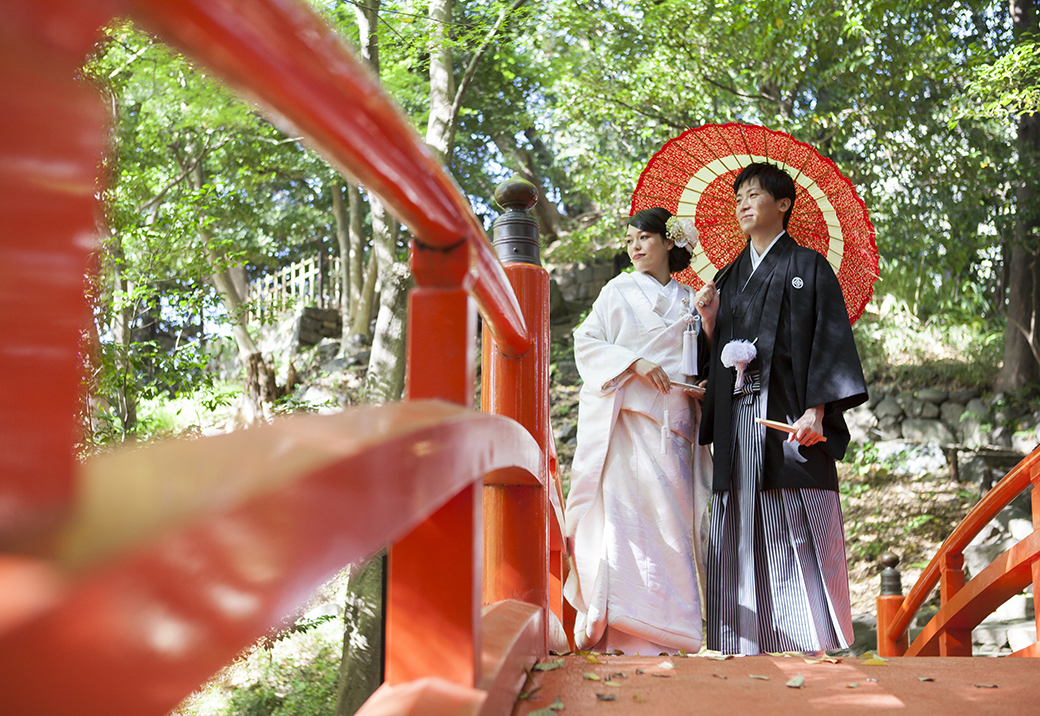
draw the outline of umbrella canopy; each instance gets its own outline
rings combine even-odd
[[[733,182],[741,170],[750,163],[767,161],[781,167],[795,179],[796,197],[787,232],[801,245],[816,250],[828,259],[841,285],[851,323],[860,318],[873,292],[873,283],[879,276],[875,232],[865,205],[852,184],[833,163],[810,146],[783,133],[759,126],[732,123],[706,125],[688,130],[667,142],[651,159],[641,175],[632,198],[631,213],[651,207],[663,207],[677,216],[692,218],[701,236],[689,268],[675,275],[676,279],[697,288],[737,257],[748,241],[736,221]]]

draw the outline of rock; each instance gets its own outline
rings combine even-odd
[[[1020,541],[1030,536],[1033,531],[1032,520],[1019,517],[1012,517],[1008,522],[1008,530],[1015,541]]]
[[[350,366],[358,363],[357,356],[348,356],[341,358],[335,358],[326,362],[321,365],[321,369],[325,372],[329,374],[335,373],[343,370]]]
[[[903,414],[903,410],[898,401],[889,396],[881,400],[874,411],[879,423],[888,418],[898,418]]]
[[[1008,639],[1007,635],[1008,625],[985,620],[981,624],[972,631],[972,643],[980,648],[972,650],[981,653],[986,653],[995,654],[998,649],[1008,643]]]
[[[940,406],[940,419],[956,433],[960,423],[961,417],[965,411],[964,405],[951,400],[944,403]]]
[[[979,390],[964,390],[954,392],[949,395],[949,400],[962,405],[966,405],[971,400],[979,397],[980,395]]]
[[[989,409],[985,403],[978,398],[973,398],[966,404],[966,412],[972,413],[979,416],[989,416]]]
[[[929,388],[926,388],[918,391],[916,397],[921,400],[933,404],[938,405],[944,402],[948,399],[949,395],[947,392]]]
[[[867,390],[868,394],[868,400],[866,404],[869,409],[873,410],[885,397],[885,392],[878,388],[869,385]]]
[[[550,319],[556,319],[563,318],[569,315],[570,311],[569,305],[560,288],[558,282],[554,279],[550,279],[549,290]]]
[[[315,350],[320,359],[324,361],[333,359],[339,352],[340,346],[340,341],[336,340],[332,340],[325,338],[316,346]]]
[[[914,418],[908,418],[902,422],[902,435],[904,439],[915,442],[930,442],[948,446],[956,442],[953,434],[948,427],[938,420],[934,420]]]
[[[576,424],[572,423],[564,423],[554,431],[554,435],[557,441],[566,443],[572,438],[576,436],[577,428]]]
[[[1028,606],[1032,600],[1026,594],[1017,594],[1009,598],[1006,602],[995,609],[992,615],[999,621],[1013,621],[1024,620],[1030,617],[1028,613]]]
[[[852,623],[854,634],[854,640],[848,649],[828,651],[829,655],[840,656],[858,656],[867,652],[875,652],[877,647],[877,623],[875,614],[852,614]]]
[[[899,395],[896,399],[899,404],[902,408],[904,413],[909,417],[920,417],[921,409],[923,402],[917,399],[912,393],[904,392]]]
[[[990,439],[992,445],[1007,449],[1011,449],[1013,432],[1009,427],[1002,425],[993,430]]]
[[[845,419],[850,432],[851,442],[862,443],[870,443],[874,438],[873,433],[878,422],[874,415],[864,404],[845,413]]]
[[[940,407],[934,403],[928,402],[923,402],[921,407],[920,416],[922,419],[931,420],[937,420],[940,416]]]
[[[938,442],[922,442],[912,441],[904,437],[902,440],[893,440],[877,445],[879,463],[893,463],[893,472],[903,474],[917,474],[947,470],[947,460],[944,452]]]
[[[959,480],[962,483],[975,485],[988,484],[992,484],[992,470],[987,463],[985,458],[973,452],[965,453],[961,452],[959,458],[958,464]]]
[[[1012,437],[1012,449],[1024,455],[1028,454],[1040,444],[1038,440],[1036,429],[1028,432],[1015,432]]]
[[[1037,642],[1037,635],[1036,626],[1035,622],[1031,624],[1026,623],[1010,626],[1007,631],[1007,635],[1008,643],[1012,651],[1018,651]]]
[[[880,439],[884,441],[898,440],[902,437],[901,422],[898,417],[891,416],[878,419],[877,429]]]
[[[981,448],[989,442],[989,432],[983,429],[983,417],[976,413],[967,411],[962,416],[957,430],[961,443],[972,448]]]

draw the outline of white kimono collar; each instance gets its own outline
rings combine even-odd
[[[673,277],[668,284],[662,286],[656,278],[640,272],[633,272],[637,285],[650,303],[655,314],[663,318],[679,298],[680,288],[678,283]]]

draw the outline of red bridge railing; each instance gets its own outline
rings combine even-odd
[[[301,0],[98,0],[6,1],[0,8],[0,197],[0,444],[0,714],[161,714],[167,711],[339,569],[389,542],[386,682],[363,712],[442,705],[469,713],[508,713],[525,670],[558,636],[562,553],[548,416],[548,278],[539,265],[499,263],[480,224],[451,181],[355,58]],[[74,79],[101,26],[127,14],[253,99],[382,199],[415,234],[410,261],[417,285],[409,298],[407,403],[353,411],[339,416],[294,418],[238,434],[150,447],[77,464],[72,453],[78,382],[78,333],[85,320],[83,281],[95,231],[97,167],[108,138],[105,114],[97,94]],[[490,415],[473,412],[475,305],[485,319],[483,402]]]
[[[972,656],[971,632],[987,616],[1008,599],[1032,584],[1035,593],[1040,592],[1040,488],[1040,447],[1024,459],[977,504],[946,540],[905,598],[898,594],[883,595],[878,598],[878,651],[881,656]],[[996,515],[1031,484],[1033,488],[1031,496],[1034,532],[995,559],[986,569],[965,583],[963,550]],[[911,621],[937,584],[940,588],[940,609],[908,647],[908,631]],[[1016,652],[1012,656],[1040,657],[1040,645],[1035,643]],[[1040,612],[1037,617],[1040,628]]]

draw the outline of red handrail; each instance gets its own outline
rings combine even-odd
[[[503,468],[514,468],[534,480],[542,458],[530,435],[513,421],[429,400],[358,409],[331,416],[304,416],[225,436],[169,443],[98,458],[86,466],[83,502],[56,549],[57,561],[28,559],[4,565],[38,569],[33,581],[23,581],[27,607],[0,632],[0,714],[164,714],[340,569],[421,526],[462,490]],[[5,599],[10,600],[12,583],[4,582]]]
[[[897,609],[890,609],[883,619],[879,608],[879,648],[883,655],[899,650],[895,645],[905,640],[905,635],[911,621],[937,584],[947,575],[947,581],[941,599],[944,607],[963,586],[963,551],[987,524],[1013,500],[1040,477],[1040,447],[1027,456],[980,500],[942,545]],[[936,615],[940,621],[956,621],[947,614]],[[989,578],[985,582],[990,585],[993,580]],[[967,648],[969,655],[971,646],[969,641]]]

